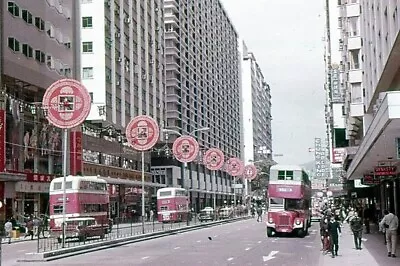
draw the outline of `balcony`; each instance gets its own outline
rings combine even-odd
[[[170,102],[179,103],[181,102],[181,97],[177,94],[167,94],[166,97],[166,102]]]
[[[177,1],[173,0],[164,0],[164,8],[165,10],[170,9],[174,10],[172,11],[175,12],[179,12],[179,3],[178,5]]]
[[[177,55],[175,56],[179,57],[179,51],[180,53],[179,49],[175,46],[167,46],[166,48],[165,46],[166,54],[167,55]]]
[[[356,3],[351,3],[346,5],[346,13],[347,17],[356,17],[360,16],[360,4]]]
[[[362,70],[358,69],[353,69],[355,70],[350,70],[349,73],[349,82],[352,83],[361,83],[362,81]]]
[[[361,49],[361,37],[357,36],[353,37],[349,37],[348,40],[348,50],[356,50]]]

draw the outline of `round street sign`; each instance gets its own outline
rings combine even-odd
[[[203,161],[207,169],[216,171],[222,168],[224,164],[224,155],[222,151],[216,148],[209,148],[205,153],[203,157]]]
[[[227,164],[226,168],[228,173],[232,176],[239,176],[243,174],[244,169],[244,165],[242,161],[240,159],[236,158],[230,158],[227,163]]]
[[[159,138],[159,127],[156,121],[152,117],[144,115],[140,115],[142,116],[137,116],[132,119],[129,123],[126,128],[126,137],[130,146],[136,150],[141,151],[145,151],[151,149],[157,142]]]
[[[193,137],[189,136],[181,136],[174,141],[172,149],[173,153],[174,154],[176,159],[181,162],[186,163],[194,161],[197,157],[199,152],[199,145],[198,143]]]
[[[252,164],[248,165],[247,164],[244,168],[244,175],[246,179],[253,180],[257,175],[257,171],[256,167]]]
[[[91,98],[87,90],[79,81],[71,79],[63,79],[55,82],[49,87],[47,88],[42,101],[43,108],[47,110],[47,118],[50,123],[59,128],[68,129],[78,126],[84,122],[88,116],[91,108]]]

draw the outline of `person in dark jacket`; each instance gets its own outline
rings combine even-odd
[[[328,225],[328,231],[330,236],[331,242],[331,250],[332,258],[339,255],[338,254],[339,244],[338,242],[339,236],[341,233],[341,227],[339,221],[333,217],[332,216]]]
[[[350,227],[353,233],[354,239],[355,247],[357,250],[361,250],[361,243],[362,237],[363,225],[362,220],[359,216],[357,212],[354,213],[354,217],[350,222]]]
[[[330,245],[328,240],[329,236],[328,227],[329,221],[329,217],[325,215],[325,216],[321,218],[320,223],[320,234],[321,238],[322,248],[321,250],[325,252],[325,253],[329,251],[329,247]]]

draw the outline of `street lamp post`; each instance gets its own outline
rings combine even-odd
[[[187,167],[187,163],[182,163],[181,166],[181,184],[182,188],[185,188],[185,172]],[[175,134],[179,136],[180,136],[184,135],[180,132],[176,130],[168,129],[165,128],[161,131],[165,133],[170,133]],[[208,127],[204,127],[202,128],[196,129],[192,131],[189,135],[195,137],[194,134],[197,132],[210,130],[210,128]],[[188,189],[188,195],[189,199],[185,202],[187,202],[186,208],[188,213],[187,214],[187,222],[189,225],[189,204],[188,202],[190,198],[190,194]]]

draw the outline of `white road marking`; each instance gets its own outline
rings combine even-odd
[[[214,237],[218,237],[218,235],[214,235],[213,237],[216,238]]]
[[[200,240],[195,241],[198,243],[199,243],[202,241]]]
[[[149,257],[149,256],[145,256],[145,257],[140,258],[143,260],[150,258]]]
[[[369,239],[362,238],[361,240],[364,242],[365,242]]]
[[[263,261],[265,262],[275,258],[274,256],[280,252],[278,251],[271,251],[269,255],[267,256],[263,256]]]
[[[263,241],[258,241],[257,243],[259,244]]]
[[[234,259],[235,258],[231,257],[226,260],[230,261]]]
[[[307,245],[304,247],[311,248],[312,248],[312,246]]]
[[[248,247],[245,249],[247,251],[251,249],[252,248]]]
[[[175,250],[180,249],[180,247],[176,247],[174,248]]]

